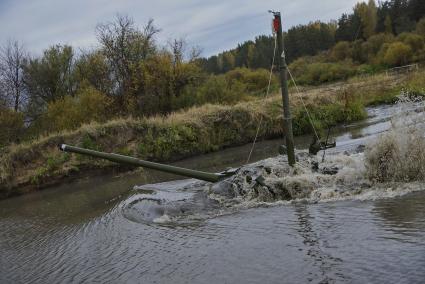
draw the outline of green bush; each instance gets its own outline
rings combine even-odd
[[[317,57],[307,56],[303,56],[305,57],[301,57],[292,62],[289,66],[289,68],[291,72],[294,77],[299,78],[303,75],[310,64],[317,63],[318,61]]]
[[[370,37],[367,41],[369,44],[370,50],[369,50],[372,54],[376,55],[379,51],[381,49],[382,45],[386,43],[390,43],[394,41],[394,37],[392,34],[384,33],[380,33]]]
[[[377,60],[377,55],[381,49],[384,44],[388,44],[394,42],[395,37],[391,34],[385,33],[382,33],[371,36],[367,41],[367,42],[362,45],[363,50],[367,55],[367,62],[370,64],[374,65],[378,65],[379,63]]]
[[[396,38],[400,41],[409,46],[412,50],[412,52],[416,52],[420,50],[424,47],[424,37],[416,34],[410,33],[402,33]]]
[[[5,108],[1,108],[0,111],[0,148],[11,143],[15,142],[19,142],[23,135],[25,130],[24,123],[24,116],[22,113],[18,112]]]
[[[85,134],[82,138],[81,143],[81,147],[93,150],[100,150],[96,142],[89,136],[91,135]]]
[[[70,154],[68,153],[61,153],[57,154],[50,154],[47,158],[46,164],[38,168],[37,169],[30,179],[32,183],[37,185],[42,183],[43,179],[44,179],[50,175],[52,175],[55,171],[60,170],[64,163],[70,160]]]
[[[331,55],[334,60],[339,61],[344,60],[351,57],[351,53],[352,51],[350,45],[350,43],[346,41],[343,41],[339,42],[333,47],[331,51]]]
[[[388,45],[384,45],[383,48],[384,49],[382,61],[385,65],[392,66],[400,66],[409,63],[412,57],[412,48],[408,45],[404,43],[400,42],[395,42]]]
[[[247,92],[251,94],[262,94],[266,90],[269,81],[270,71],[265,69],[259,69],[253,70],[246,68],[238,68],[233,70],[226,73],[225,77],[227,81],[230,85],[242,83]],[[274,76],[272,76],[272,85],[277,85],[277,78]]]
[[[198,104],[211,103],[217,103],[221,104],[226,103],[235,103],[242,100],[246,97],[246,86],[239,81],[227,82],[225,75],[218,75],[209,77],[204,84],[199,87],[196,94]]]
[[[343,80],[348,78],[356,73],[356,69],[351,64],[347,62],[341,63],[314,63],[307,66],[305,71],[303,75],[298,78],[300,84],[315,85],[334,81],[339,80]]]
[[[339,123],[358,121],[366,118],[367,114],[362,103],[358,100],[349,102],[345,105],[337,103],[317,106],[315,105],[308,105],[307,108],[310,114],[310,117],[315,128],[320,134],[323,134],[325,129],[331,126],[335,126]],[[295,135],[300,135],[313,132],[310,120],[304,108],[297,108],[294,110],[293,129]]]
[[[270,74],[268,70],[262,69],[253,70],[246,68],[238,68],[221,75],[210,75],[201,85],[189,85],[185,87],[179,97],[172,98],[172,104],[174,109],[187,108],[196,105],[201,105],[207,103],[217,103],[222,104],[224,103],[233,104],[243,100],[247,99],[249,95],[263,95],[267,88]],[[276,76],[272,74],[271,90],[273,91],[278,88],[278,84]]]
[[[352,61],[356,63],[360,64],[368,62],[369,58],[368,50],[370,47],[368,43],[360,39],[361,40],[357,40],[352,43]]]
[[[85,123],[89,123],[93,121],[97,121],[101,122],[112,116],[107,111],[109,103],[109,98],[102,94],[92,87],[88,87],[79,91],[75,97],[67,96],[62,99],[60,99],[48,104],[47,110],[43,117],[43,129],[51,131],[57,131],[75,129]]]
[[[358,121],[366,118],[367,116],[364,106],[359,100],[350,102],[345,106],[342,117],[341,117],[335,122],[338,123],[346,122],[348,123]]]

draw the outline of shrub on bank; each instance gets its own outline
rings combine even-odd
[[[303,74],[298,78],[299,84],[316,85],[331,82],[338,80],[344,80],[355,74],[356,70],[354,66],[347,62],[342,63],[313,63],[306,66],[306,69]]]
[[[86,123],[94,121],[100,122],[108,120],[106,119],[112,115],[108,112],[108,107],[110,103],[110,99],[92,87],[86,87],[79,91],[76,96],[67,96],[48,104],[47,110],[42,118],[41,127],[42,131],[49,133],[58,131],[75,129]]]
[[[367,114],[363,106],[360,101],[355,101],[344,105],[340,103],[323,105],[319,106],[315,105],[308,105],[307,108],[310,114],[310,117],[315,128],[322,136],[327,128],[334,126],[340,123],[348,123],[361,120],[366,118]],[[309,118],[304,109],[300,107],[294,111],[293,127],[294,131],[294,135],[299,135],[311,133],[313,132]]]
[[[244,85],[240,82],[236,81],[231,83],[227,81],[224,75],[220,75],[216,76],[212,76],[196,91],[197,104],[201,105],[207,103],[213,103],[233,104],[237,102],[242,100],[246,95],[246,89]]]
[[[413,54],[412,49],[410,46],[404,43],[400,42],[395,42],[393,43],[384,45],[381,51],[382,55],[382,63],[388,66],[398,66],[405,65],[409,63],[411,59]]]
[[[5,108],[0,108],[0,148],[11,143],[15,143],[21,140],[25,130],[24,123],[24,116],[22,113],[18,112]]]
[[[247,68],[238,68],[221,75],[213,75],[208,77],[203,83],[198,86],[191,85],[186,87],[180,96],[176,98],[173,98],[173,105],[176,110],[183,108],[187,108],[198,104],[198,106],[209,103],[214,104],[234,104],[248,99],[252,96],[264,95],[268,85],[270,73],[267,70],[263,69],[252,70]],[[271,91],[276,90],[278,85],[277,78],[272,74]]]
[[[231,85],[235,83],[242,83],[244,86],[247,93],[256,95],[258,94],[262,95],[266,91],[268,84],[270,75],[270,71],[265,69],[258,69],[254,70],[246,68],[237,68],[231,71],[230,71],[225,74],[226,79],[229,83]],[[272,80],[271,85],[274,86],[278,84],[278,81],[275,75],[272,75]]]
[[[351,48],[350,43],[346,41],[340,41],[332,48],[331,52],[331,56],[333,60],[337,61],[341,61],[351,58],[352,51]]]
[[[416,34],[410,33],[403,33],[399,35],[398,35],[397,39],[410,47],[412,51],[412,53],[415,53],[421,50],[424,46],[424,37]]]

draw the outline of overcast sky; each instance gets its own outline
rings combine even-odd
[[[168,39],[184,37],[191,45],[199,46],[204,50],[202,55],[207,56],[235,47],[239,43],[254,38],[258,35],[271,33],[271,15],[266,12],[270,9],[282,11],[284,29],[299,24],[304,24],[314,20],[328,21],[332,19],[337,19],[342,13],[352,11],[352,6],[361,0],[210,0],[115,0],[0,0],[0,44],[4,45],[8,39],[21,41],[28,50],[36,54],[40,54],[42,50],[54,44],[69,44],[75,47],[89,48],[96,47],[95,27],[99,23],[111,21],[117,13],[126,14],[132,17],[137,25],[142,27],[151,17],[162,31],[158,36],[158,41],[164,44]]]

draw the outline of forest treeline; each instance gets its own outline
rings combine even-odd
[[[353,61],[357,63],[366,63],[368,59],[360,56],[363,51],[360,47],[367,48],[365,43],[371,37],[377,34],[388,34],[396,36],[405,33],[415,32],[417,29],[423,36],[425,28],[424,20],[417,26],[418,22],[425,16],[425,3],[421,0],[401,0],[379,1],[377,5],[373,0],[366,2],[359,2],[353,9],[352,13],[342,15],[338,20],[334,20],[327,23],[317,21],[304,25],[294,26],[284,33],[284,38],[286,59],[289,64],[302,56],[313,56],[330,49],[337,43],[342,41],[351,43],[358,55],[353,57]],[[240,44],[234,49],[206,58],[199,59],[202,68],[209,73],[220,74],[239,67],[255,68],[269,68],[272,60],[273,46],[273,36],[261,35],[256,38]],[[283,26],[285,19],[285,15],[283,15]]]
[[[67,45],[53,45],[37,57],[31,56],[19,42],[11,41],[0,49],[0,148],[11,143],[29,140],[54,132],[74,129],[92,121],[104,122],[117,117],[138,117],[167,114],[180,109],[207,103],[231,104],[263,94],[268,84],[270,67],[273,50],[273,39],[269,36],[261,36],[234,49],[206,59],[200,57],[200,49],[190,47],[181,39],[170,40],[165,46],[156,42],[156,36],[160,31],[151,19],[143,28],[138,28],[131,18],[124,16],[117,16],[114,21],[97,25],[96,32],[98,47],[92,50],[79,50]],[[355,74],[370,73],[386,68],[424,60],[425,22],[424,4],[417,0],[380,2],[377,7],[374,1],[356,4],[352,14],[344,15],[336,22],[326,23],[316,22],[291,28],[285,34],[286,54],[291,70],[299,82],[305,84],[316,84],[347,78]],[[273,77],[272,87],[277,87],[277,80]]]

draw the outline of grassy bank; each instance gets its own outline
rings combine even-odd
[[[120,166],[104,161],[75,155],[65,154],[56,149],[58,144],[65,143],[102,151],[119,153],[153,161],[171,161],[207,152],[216,151],[225,147],[240,145],[252,141],[255,134],[259,119],[264,118],[260,136],[267,138],[277,137],[283,134],[282,125],[281,97],[277,94],[266,99],[259,99],[241,103],[232,106],[224,105],[206,105],[174,113],[166,117],[156,117],[140,119],[127,118],[113,120],[103,124],[95,123],[82,126],[78,130],[53,134],[28,143],[10,146],[2,150],[0,161],[0,198],[11,196],[39,189],[92,171],[103,172],[108,169],[115,169]],[[420,72],[413,75],[392,77],[381,76],[353,79],[345,83],[303,90],[302,95],[292,93],[292,103],[294,131],[297,136],[312,131],[298,96],[302,96],[313,117],[314,123],[319,129],[324,129],[329,125],[352,122],[365,118],[366,114],[363,106],[393,101],[404,88],[414,94],[423,94],[425,73]]]

